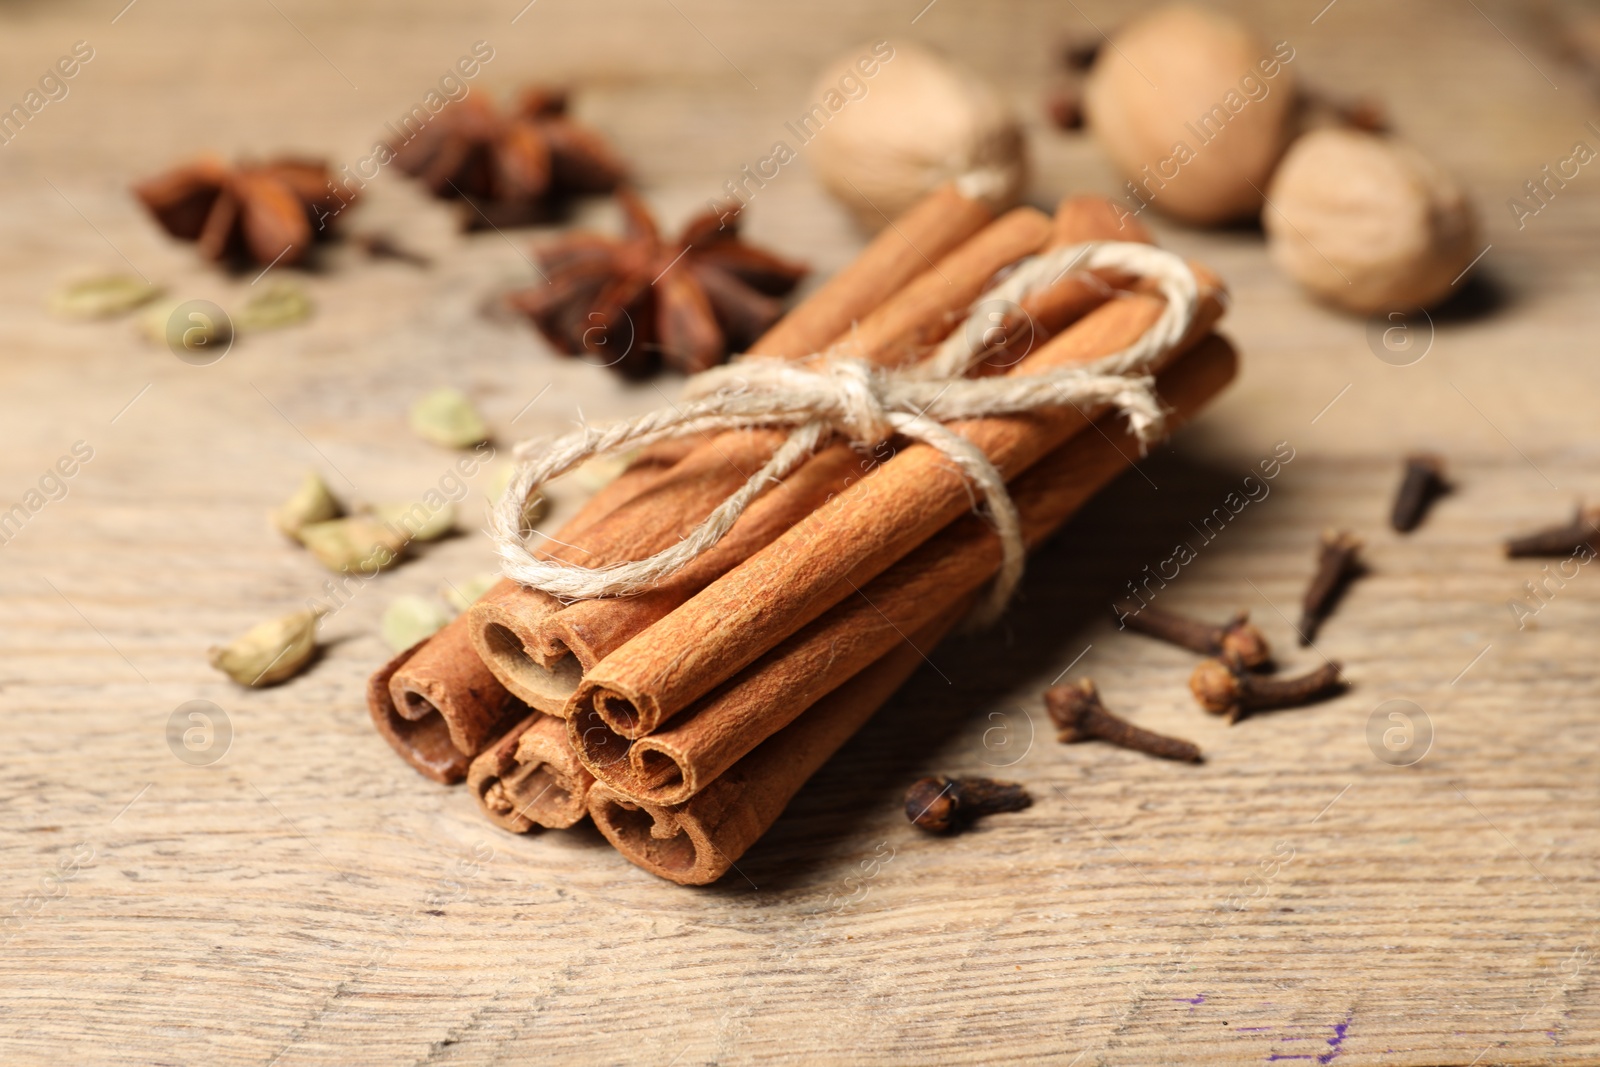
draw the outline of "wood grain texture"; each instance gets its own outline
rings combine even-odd
[[[73,271],[136,268],[184,297],[239,307],[251,280],[215,275],[141,216],[125,186],[192,152],[306,151],[353,163],[480,38],[497,48],[474,87],[503,93],[532,76],[576,81],[579,114],[613,136],[669,225],[699,209],[806,109],[813,72],[866,40],[913,40],[958,52],[1016,99],[1034,135],[1034,203],[1119,187],[1090,143],[1048,131],[1038,102],[1055,38],[1087,27],[1072,5],[945,0],[925,5],[612,0],[566,5],[506,3],[203,6],[193,0],[9,5],[0,16],[0,104],[16,100],[79,39],[96,55],[0,154],[0,512],[11,507],[80,439],[94,455],[0,550],[0,700],[8,741],[0,773],[0,1058],[9,1064],[978,1063],[1266,1062],[1406,1065],[1582,1063],[1600,1058],[1600,983],[1596,979],[1600,685],[1592,666],[1600,581],[1586,566],[1520,630],[1511,608],[1541,564],[1501,558],[1500,538],[1568,515],[1574,496],[1600,499],[1594,438],[1600,201],[1587,168],[1520,230],[1504,202],[1572,146],[1600,110],[1521,4],[1360,4],[1231,3],[1295,49],[1304,80],[1384,97],[1401,131],[1462,177],[1485,212],[1488,287],[1435,320],[1428,356],[1406,368],[1374,359],[1363,323],[1307,304],[1267,262],[1257,235],[1153,227],[1162,243],[1218,269],[1234,296],[1225,327],[1243,354],[1242,378],[1208,415],[1106,492],[1032,562],[1025,595],[997,630],[948,640],[886,710],[812,781],[734,875],[705,891],[673,888],[623,862],[592,829],[515,838],[484,823],[467,791],[430,784],[398,761],[366,721],[361,683],[386,654],[376,627],[387,600],[493,569],[477,533],[440,543],[356,592],[325,621],[323,656],[290,685],[243,693],[205,667],[204,648],[324,592],[325,573],[268,527],[265,514],[315,466],[347,497],[402,501],[451,479],[455,460],[405,430],[408,403],[439,384],[464,387],[484,409],[498,441],[659,406],[660,393],[551,354],[528,328],[479,314],[486,295],[529,278],[530,231],[457,237],[451,211],[387,174],[372,183],[351,229],[387,229],[436,260],[428,272],[336,249],[325,272],[300,278],[319,306],[312,324],[242,339],[219,364],[191,368],[136,337],[130,323],[61,324],[41,310],[48,288]],[[1198,712],[1185,690],[1192,656],[1114,629],[1108,602],[1183,539],[1197,551],[1158,602],[1216,617],[1247,606],[1294,669],[1338,657],[1355,686],[1335,702],[1227,726]],[[1201,744],[1209,762],[1195,769],[1051,738],[1039,694],[1074,661],[1121,715]],[[750,240],[811,261],[823,278],[861,244],[807,171],[803,150],[746,212]],[[1038,802],[950,841],[921,837],[897,810],[905,785],[928,772],[985,773],[1026,782]],[[1364,533],[1373,574],[1354,586],[1311,650],[1295,650],[1288,624],[1325,526]],[[1409,537],[1384,524],[1402,452],[1422,446],[1444,453],[1458,486]],[[1396,769],[1368,747],[1368,718],[1391,698],[1423,707],[1435,736],[1424,760]],[[166,741],[173,710],[195,698],[220,704],[233,728],[228,752],[209,767],[180,762]],[[1261,498],[1221,521],[1212,515],[1285,440],[1295,452]],[[461,527],[477,531],[491,467],[472,476]],[[1104,28],[1127,16],[1124,6],[1084,0],[1082,12]]]

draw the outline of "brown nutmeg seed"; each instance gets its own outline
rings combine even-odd
[[[1358,314],[1429,306],[1444,298],[1481,250],[1475,213],[1462,188],[1448,174],[1405,143],[1359,130],[1329,128],[1312,131],[1294,142],[1271,181],[1262,215],[1272,261],[1319,299]]]
[[[820,132],[805,143],[809,162],[824,186],[849,209],[860,227],[874,233],[943,183],[957,181],[968,195],[1004,209],[1019,200],[1026,178],[1026,147],[1020,123],[1004,96],[977,74],[930,51],[902,42],[855,48],[822,74],[811,93],[814,110],[801,120],[807,132],[820,125]]]
[[[1160,8],[1127,24],[1098,55],[1086,85],[1085,108],[1091,130],[1133,189],[1126,198],[1146,201],[1158,211],[1195,224],[1214,225],[1250,216],[1260,207],[1262,191],[1291,137],[1295,108],[1294,49],[1285,42],[1269,46],[1242,23],[1220,13],[1185,3]]]

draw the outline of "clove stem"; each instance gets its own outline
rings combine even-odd
[[[1211,656],[1235,655],[1246,667],[1254,668],[1270,662],[1270,647],[1258,628],[1248,622],[1248,612],[1239,612],[1223,625],[1212,625],[1191,617],[1149,606],[1137,609],[1124,606],[1116,611],[1120,623],[1141,633],[1192,651]]]
[[[1058,728],[1058,740],[1066,744],[1097,739],[1122,747],[1163,758],[1195,763],[1202,762],[1201,752],[1193,743],[1164,735],[1136,726],[1105,708],[1094,683],[1087,678],[1075,683],[1067,683],[1053,687],[1045,693],[1046,706],[1052,720]]]
[[[1419,453],[1406,457],[1403,476],[1394,500],[1391,516],[1391,525],[1397,532],[1409,533],[1418,526],[1433,501],[1449,489],[1443,475],[1443,460],[1435,454]]]
[[[908,789],[905,802],[906,817],[916,826],[932,833],[944,833],[964,828],[977,818],[984,815],[1022,810],[1032,805],[1032,799],[1023,786],[980,777],[958,778],[936,776],[920,779]]]
[[[1595,542],[1600,533],[1600,508],[1585,508],[1579,504],[1570,522],[1545,528],[1506,541],[1505,550],[1507,557],[1552,556],[1567,555]]]
[[[1214,714],[1228,714],[1230,724],[1238,723],[1248,712],[1300,706],[1344,689],[1341,664],[1332,660],[1308,674],[1292,678],[1270,678],[1247,673],[1236,661],[1209,659],[1197,666],[1190,680],[1191,691],[1205,710]]]
[[[1299,643],[1303,646],[1311,644],[1317,630],[1330,612],[1348,580],[1353,577],[1359,566],[1358,554],[1363,542],[1348,531],[1327,531],[1323,535],[1319,551],[1317,569],[1304,595],[1299,630]]]

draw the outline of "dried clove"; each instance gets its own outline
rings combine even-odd
[[[1443,458],[1431,453],[1417,453],[1405,457],[1403,477],[1396,494],[1391,515],[1391,525],[1397,532],[1408,533],[1417,527],[1434,500],[1448,491],[1449,487],[1444,478]]]
[[[977,818],[984,815],[1022,810],[1032,805],[1032,799],[1023,786],[980,777],[958,778],[937,776],[918,779],[907,791],[905,805],[906,817],[916,826],[932,833],[946,833],[964,828]]]
[[[1362,546],[1361,540],[1347,531],[1326,531],[1321,539],[1317,569],[1304,596],[1299,631],[1299,642],[1303,647],[1311,643],[1319,626],[1331,611],[1344,587],[1360,568],[1358,553]]]
[[[1092,36],[1087,35],[1067,41],[1061,48],[1061,61],[1067,69],[1079,72],[1086,72],[1094,65],[1105,40],[1103,36],[1097,34]]]
[[[1570,522],[1534,531],[1505,541],[1505,554],[1511,558],[1536,556],[1566,556],[1600,540],[1600,507],[1586,508],[1579,504]]]
[[[1341,664],[1331,661],[1305,675],[1294,678],[1270,678],[1249,673],[1235,660],[1207,659],[1197,666],[1190,679],[1190,690],[1203,708],[1213,714],[1227,714],[1232,725],[1254,711],[1300,706],[1342,691]]]
[[[1195,763],[1202,762],[1202,753],[1193,743],[1159,734],[1133,725],[1105,708],[1094,683],[1087,678],[1075,683],[1066,683],[1047,690],[1044,696],[1048,713],[1058,729],[1057,741],[1069,743],[1098,739],[1122,747],[1163,758]]]
[[[1267,641],[1259,629],[1248,621],[1248,612],[1240,611],[1222,625],[1212,625],[1190,617],[1148,606],[1137,608],[1124,604],[1116,608],[1119,623],[1136,631],[1177,646],[1209,656],[1234,655],[1249,669],[1270,665],[1271,651]]]
[[[1052,124],[1057,128],[1064,131],[1082,130],[1084,123],[1081,88],[1075,84],[1063,84],[1052,89],[1046,97],[1045,105]]]

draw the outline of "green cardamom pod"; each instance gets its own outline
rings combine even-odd
[[[386,643],[396,652],[402,651],[437,632],[451,621],[453,614],[440,601],[414,594],[405,594],[393,599],[385,610],[380,623],[380,632]]]
[[[443,582],[439,589],[439,593],[447,603],[458,612],[464,612],[498,582],[499,575],[491,573],[484,573],[460,583]]]
[[[308,524],[299,529],[299,539],[323,565],[335,572],[355,571],[370,576],[398,562],[409,540],[402,531],[371,515],[359,515]]]
[[[210,665],[241,685],[256,687],[271,685],[294,676],[309,662],[316,648],[315,635],[321,609],[306,609],[257,625],[226,646],[213,647],[207,652]]]
[[[162,288],[134,275],[112,274],[84,278],[66,283],[51,293],[47,300],[47,308],[51,313],[63,318],[79,320],[103,319],[127,313],[153,300],[163,292]]]
[[[413,504],[379,504],[372,508],[373,516],[402,532],[409,541],[428,542],[437,540],[454,530],[456,515],[455,505],[448,503],[435,509],[421,502]]]
[[[304,321],[312,315],[313,305],[310,299],[298,285],[289,280],[280,280],[271,284],[248,300],[234,320],[236,328],[242,331],[257,331],[283,327]]]
[[[489,436],[487,426],[466,396],[457,389],[445,387],[433,391],[416,401],[410,411],[410,423],[413,429],[426,440],[445,447],[461,449],[470,448],[486,440]]]
[[[315,471],[306,474],[300,486],[289,499],[272,512],[271,516],[274,526],[287,536],[298,539],[300,531],[308,524],[323,522],[337,518],[342,514],[342,508],[323,480]]]

